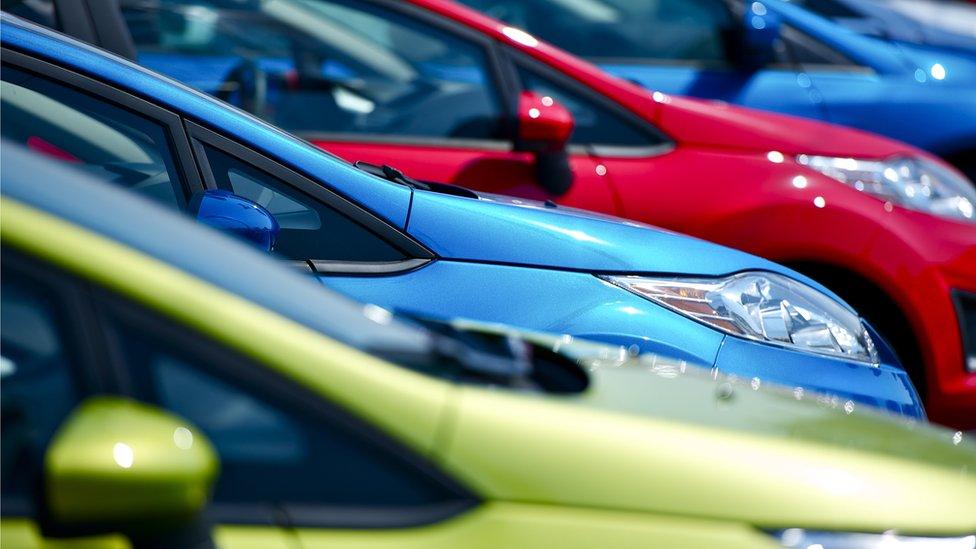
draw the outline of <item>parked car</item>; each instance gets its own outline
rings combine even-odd
[[[495,381],[491,386],[454,379],[461,363],[444,363],[432,349],[432,334],[338,297],[307,278],[163,208],[3,143],[2,153],[2,279],[2,505],[0,541],[5,548],[24,549],[74,541],[87,546],[184,547],[441,548],[648,546],[745,548],[784,547],[866,548],[898,542],[934,548],[972,548],[976,542],[976,447],[962,435],[865,411],[831,409],[767,386],[753,387],[692,369],[654,369],[633,361],[575,372],[587,382],[581,390],[555,393]]]
[[[715,0],[666,0],[654,2],[627,2],[619,0],[585,0],[576,4],[551,0],[459,0],[577,55],[597,63],[608,72],[663,93],[687,95],[836,123],[877,133],[909,143],[941,156],[976,181],[976,92],[976,38],[956,37],[954,48],[939,44],[953,40],[945,30],[931,30],[915,40],[909,39],[920,26],[890,8],[868,0],[765,0],[758,2]],[[914,43],[933,33],[943,38],[926,44]],[[870,36],[872,30],[885,36]]]
[[[132,31],[93,41],[107,47],[127,41],[140,62],[242,106],[347,159],[394,165],[417,179],[441,181],[609,213],[685,232],[783,262],[819,279],[850,302],[888,336],[926,398],[932,419],[968,429],[976,429],[976,194],[957,170],[913,147],[835,126],[649,92],[611,77],[517,29],[481,16],[456,3],[439,1],[287,0],[272,3],[204,4],[197,0],[131,3],[127,0],[115,27]],[[402,294],[390,296],[385,287],[362,281],[355,291],[368,291],[371,299],[414,299]],[[486,237],[499,252],[489,260],[504,262],[523,245]],[[449,244],[456,257],[475,258],[474,252],[458,248],[475,242],[467,231]],[[578,269],[614,269],[599,260],[588,266],[575,260],[563,266]],[[793,73],[760,71],[756,78],[795,79]],[[894,113],[871,107],[872,116],[886,120],[905,120]],[[100,11],[89,14],[108,29],[113,12]],[[696,271],[698,265],[688,264],[669,272]],[[519,303],[534,303],[537,293],[519,297]],[[577,234],[580,246],[598,244]],[[937,128],[938,119],[916,123]],[[472,223],[481,224],[483,216],[472,213]],[[956,92],[951,100],[969,101]]]
[[[897,42],[907,42],[915,45],[945,48],[976,56],[976,5],[962,0],[801,0],[797,4],[860,33]]]
[[[793,271],[754,256],[639,224],[542,203],[477,193],[455,186],[417,182],[390,168],[349,164],[219,101],[67,37],[5,15],[2,26],[2,136],[34,150],[76,165],[176,210],[204,212],[203,219],[270,248],[269,231],[280,229],[274,253],[330,286],[360,301],[421,317],[469,319],[573,336],[670,356],[762,382],[775,382],[836,395],[833,405],[843,406],[848,399],[918,418],[925,416],[917,393],[889,347],[848,305],[817,283]],[[275,223],[262,218],[253,203],[269,210]],[[250,204],[218,205],[240,197]]]

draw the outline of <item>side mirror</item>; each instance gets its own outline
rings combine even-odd
[[[135,535],[181,526],[192,521],[205,507],[218,472],[218,459],[212,446],[203,435],[185,422],[149,406],[116,397],[95,397],[81,404],[59,429],[45,455],[43,487],[48,521],[57,529],[79,530],[89,533],[122,533]]]
[[[765,66],[775,61],[777,41],[779,40],[782,27],[782,21],[780,15],[770,10],[763,1],[747,2],[742,21],[740,50],[738,54],[740,65],[749,70],[755,70]]]
[[[518,109],[518,137],[523,149],[534,151],[558,151],[564,149],[574,129],[575,123],[571,113],[553,98],[548,96],[543,96],[531,91],[524,91],[520,94]]]
[[[189,209],[198,221],[221,231],[232,234],[256,246],[264,251],[269,252],[274,249],[280,229],[279,224],[270,212],[259,204],[225,190],[208,190],[194,196]]]
[[[518,109],[518,149],[535,153],[536,176],[541,187],[552,195],[561,196],[571,188],[574,177],[570,165],[566,146],[574,129],[575,123],[572,114],[552,97],[540,95],[530,91],[524,91],[520,94]]]

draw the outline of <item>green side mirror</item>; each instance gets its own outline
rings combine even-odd
[[[111,397],[97,397],[86,401],[76,408],[55,435],[45,457],[44,470],[44,488],[49,518],[59,526],[92,528],[107,532],[130,532],[169,526],[192,520],[206,505],[218,471],[218,459],[212,446],[200,432],[183,421],[155,408],[128,400]]]

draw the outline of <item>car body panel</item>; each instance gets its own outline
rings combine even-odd
[[[533,396],[450,384],[401,369],[327,338],[319,332],[188,273],[170,261],[179,251],[155,258],[33,208],[29,190],[18,192],[24,203],[4,198],[3,235],[5,243],[107,287],[258,360],[269,368],[359,416],[441,464],[491,501],[538,502],[551,512],[622,512],[653,521],[655,516],[680,514],[765,527],[795,525],[879,531],[896,524],[903,533],[956,534],[976,529],[976,479],[971,477],[976,450],[967,440],[954,445],[952,432],[919,425],[909,430],[902,422],[860,409],[849,414],[810,402],[796,402],[791,394],[768,387],[734,387],[732,398],[721,397],[724,380],[693,368],[677,376],[633,366],[594,370],[592,386],[579,397]],[[431,421],[453,425],[446,437],[430,438]],[[276,275],[306,285],[299,275],[281,272]],[[589,525],[581,535],[604,531],[599,525]],[[756,505],[740,505],[744,491]],[[380,532],[361,532],[364,542]],[[218,240],[215,245],[230,249],[229,241]],[[85,259],[68,250],[86,250]],[[685,419],[666,419],[669,412]],[[783,485],[803,488],[784,491]],[[203,230],[186,226],[194,234]]]

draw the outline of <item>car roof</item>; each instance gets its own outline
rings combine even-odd
[[[2,12],[0,16],[0,38],[2,45],[55,63],[125,90],[178,113],[184,117],[273,157],[294,170],[320,181],[326,181],[333,190],[366,208],[393,225],[401,228],[405,226],[411,191],[408,187],[387,181],[365,173],[347,162],[232,106],[116,55],[44,27]]]
[[[171,265],[202,280],[358,349],[409,349],[421,351],[427,343],[428,333],[420,328],[393,320],[382,325],[366,315],[367,306],[346,298],[262,252],[137,195],[125,191],[77,170],[65,163],[37,154],[11,142],[0,142],[0,160],[3,166],[0,190],[3,196],[59,218]]]

